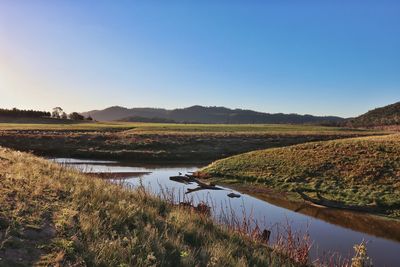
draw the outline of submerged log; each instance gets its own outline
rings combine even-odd
[[[222,190],[224,189],[215,186],[207,185],[202,185],[200,186],[199,186],[193,189],[188,188],[186,193],[185,194],[193,193],[194,192],[204,190]]]
[[[193,182],[197,183],[198,185],[198,187],[194,189],[187,189],[187,192],[185,194],[191,193],[196,191],[205,190],[221,190],[223,189],[212,184],[207,184],[197,179],[193,178],[192,177]]]
[[[239,198],[242,196],[240,195],[232,192],[226,195],[229,197],[232,198]]]
[[[191,184],[193,181],[193,180],[185,176],[171,176],[169,179],[176,182],[187,184]]]
[[[196,175],[187,174],[183,176],[171,176],[169,179],[176,182],[187,184],[195,183],[199,186],[197,188],[191,189],[189,188],[185,194],[188,194],[196,191],[205,190],[221,190],[223,189],[216,186],[216,185],[212,183],[208,184],[203,182],[196,178]]]

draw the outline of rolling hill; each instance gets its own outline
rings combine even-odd
[[[186,108],[169,110],[165,109],[151,108],[135,108],[129,109],[124,107],[116,106],[110,107],[103,110],[95,110],[81,113],[85,116],[90,116],[96,120],[101,121],[112,121],[116,120],[123,121],[137,121],[138,117],[142,121],[168,121],[182,123],[216,123],[239,124],[255,124],[272,123],[276,124],[285,123],[297,124],[310,123],[332,123],[343,122],[343,118],[331,116],[320,116],[278,113],[272,114],[259,112],[251,110],[235,109],[231,109],[223,107],[206,107],[197,105]]]
[[[374,109],[362,115],[352,119],[349,119],[347,123],[348,126],[359,127],[372,127],[387,126],[391,126],[395,125],[400,126],[400,102]]]

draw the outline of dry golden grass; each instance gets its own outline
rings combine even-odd
[[[50,265],[75,266],[295,266],[292,261],[262,244],[214,223],[209,217],[197,213],[189,209],[175,206],[157,197],[148,195],[145,190],[133,190],[98,179],[88,177],[80,173],[31,155],[0,148],[0,266]]]

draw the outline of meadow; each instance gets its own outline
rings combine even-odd
[[[132,130],[130,132],[163,133],[222,133],[271,133],[275,132],[282,133],[307,133],[311,134],[328,133],[345,133],[374,132],[351,128],[332,127],[313,125],[275,124],[185,124],[163,123],[107,122],[83,122],[59,123],[55,122],[49,123],[18,123],[6,122],[0,124],[0,130],[33,130],[74,131],[80,130],[85,131]]]
[[[123,160],[173,162],[179,161],[192,162],[204,162],[208,163],[214,160],[254,150],[292,145],[307,142],[377,134],[382,132],[375,131],[306,125],[233,125],[209,124],[174,124],[106,122],[104,123],[36,124],[0,123],[0,145],[23,151],[31,151],[42,156],[91,158]]]

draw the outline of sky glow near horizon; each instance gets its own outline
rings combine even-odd
[[[252,109],[258,111],[322,115],[355,116],[377,107],[400,101],[400,1],[312,1],[225,1],[153,1],[14,1],[0,0],[0,108],[22,108],[48,110],[55,106],[62,106],[67,112],[100,109],[110,106],[178,108],[194,105],[217,106]]]

